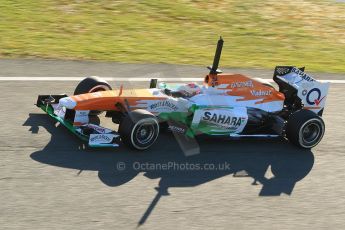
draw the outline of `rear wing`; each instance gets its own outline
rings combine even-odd
[[[297,97],[301,100],[301,104],[302,108],[310,110],[320,115],[321,116],[325,106],[326,98],[328,93],[330,82],[321,82],[316,80],[312,77],[304,72],[305,68],[298,68],[291,66],[277,66],[275,69],[273,79],[279,86],[279,91],[285,94],[287,104],[293,100]]]

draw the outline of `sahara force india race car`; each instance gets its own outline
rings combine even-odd
[[[298,68],[291,66],[277,66],[274,71],[273,80],[277,83],[279,90],[275,89],[271,84],[260,79],[253,79],[240,74],[223,74],[218,68],[223,42],[221,37],[218,42],[214,60],[209,73],[204,79],[202,86],[195,83],[184,84],[180,83],[158,83],[156,79],[151,79],[150,87],[146,89],[121,89],[113,90],[109,83],[97,77],[90,77],[83,80],[77,85],[73,96],[61,95],[39,95],[36,105],[62,124],[92,147],[116,147],[121,142],[137,150],[145,150],[155,143],[163,127],[168,127],[173,132],[188,138],[193,138],[198,135],[203,135],[235,137],[282,137],[287,139],[292,143],[300,147],[309,149],[317,145],[321,140],[325,131],[325,125],[321,117],[324,109],[329,83],[321,83],[305,73],[303,68]],[[108,118],[118,125],[118,131],[100,126],[91,122],[91,118],[105,111]]]

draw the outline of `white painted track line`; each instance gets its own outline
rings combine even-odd
[[[27,77],[21,76],[23,77],[0,77],[0,81],[57,81],[80,81],[84,79],[86,77]],[[150,81],[150,78],[143,77],[143,78],[138,77],[130,78],[126,78],[106,77],[101,77],[104,79],[108,81],[131,82],[146,82]],[[154,78],[160,80],[158,81],[175,82],[191,82],[195,81],[198,82],[202,82],[204,78]],[[321,82],[329,82],[335,84],[345,84],[345,80],[318,80]],[[274,81],[271,79],[262,79],[270,82]]]
[[[86,77],[0,77],[0,81],[80,81],[84,79]],[[130,78],[126,78],[106,77],[100,77],[103,79],[109,81],[122,81],[141,82],[145,82],[150,81],[150,78],[145,77],[141,78],[137,77]],[[203,81],[203,78],[155,78],[153,79],[158,79],[160,81],[174,81],[178,82],[191,81]]]
[[[86,77],[0,77],[0,81],[80,81],[84,79]],[[112,77],[101,77],[105,80],[110,81],[117,81],[144,82],[149,82],[151,78],[137,77],[130,78]],[[160,80],[158,81],[176,82],[180,82],[199,81],[197,82],[203,81],[203,78],[176,78],[170,77],[168,78],[154,78]],[[345,80],[318,80],[321,82],[329,82],[335,84],[345,84]],[[271,79],[262,79],[270,82],[274,81]]]

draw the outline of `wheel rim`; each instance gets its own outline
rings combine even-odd
[[[152,117],[148,118],[144,118],[137,122],[132,129],[131,136],[131,142],[134,148],[138,149],[139,150],[143,150],[148,148],[155,142],[158,137],[159,133],[159,125],[156,119]]]
[[[324,132],[324,127],[322,123],[317,119],[314,119],[310,120],[303,125],[300,130],[300,142],[303,147],[309,147],[307,148],[313,147],[318,144],[321,140],[323,136]]]
[[[305,126],[302,133],[303,137],[303,140],[307,143],[311,143],[315,141],[318,137],[320,132],[320,126],[319,126],[314,123],[310,123]]]
[[[140,124],[137,129],[135,134],[137,142],[142,145],[144,145],[150,142],[154,136],[155,132],[155,128],[153,124]]]

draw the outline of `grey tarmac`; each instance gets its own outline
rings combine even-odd
[[[283,140],[224,140],[205,138],[198,140],[201,154],[187,157],[183,154],[172,134],[162,133],[157,142],[149,151],[137,152],[122,146],[116,149],[90,149],[65,129],[57,124],[34,105],[37,94],[73,93],[76,82],[19,81],[0,81],[0,120],[1,124],[0,141],[0,229],[342,229],[345,224],[345,188],[344,184],[345,148],[344,136],[345,84],[332,84],[323,118],[326,124],[326,133],[321,143],[310,151],[302,150]],[[208,72],[204,67],[160,64],[130,64],[44,60],[0,60],[0,77],[30,76],[66,76],[77,77],[93,75],[109,77],[149,77],[158,75],[162,77],[202,77]],[[229,71],[245,73],[253,77],[270,78],[273,72],[265,70],[229,69]],[[318,73],[312,75],[320,79],[345,79],[345,75]],[[137,82],[127,83],[123,87],[147,87],[149,83]],[[115,125],[102,117],[101,122],[110,127]],[[116,87],[122,82],[110,82]]]

